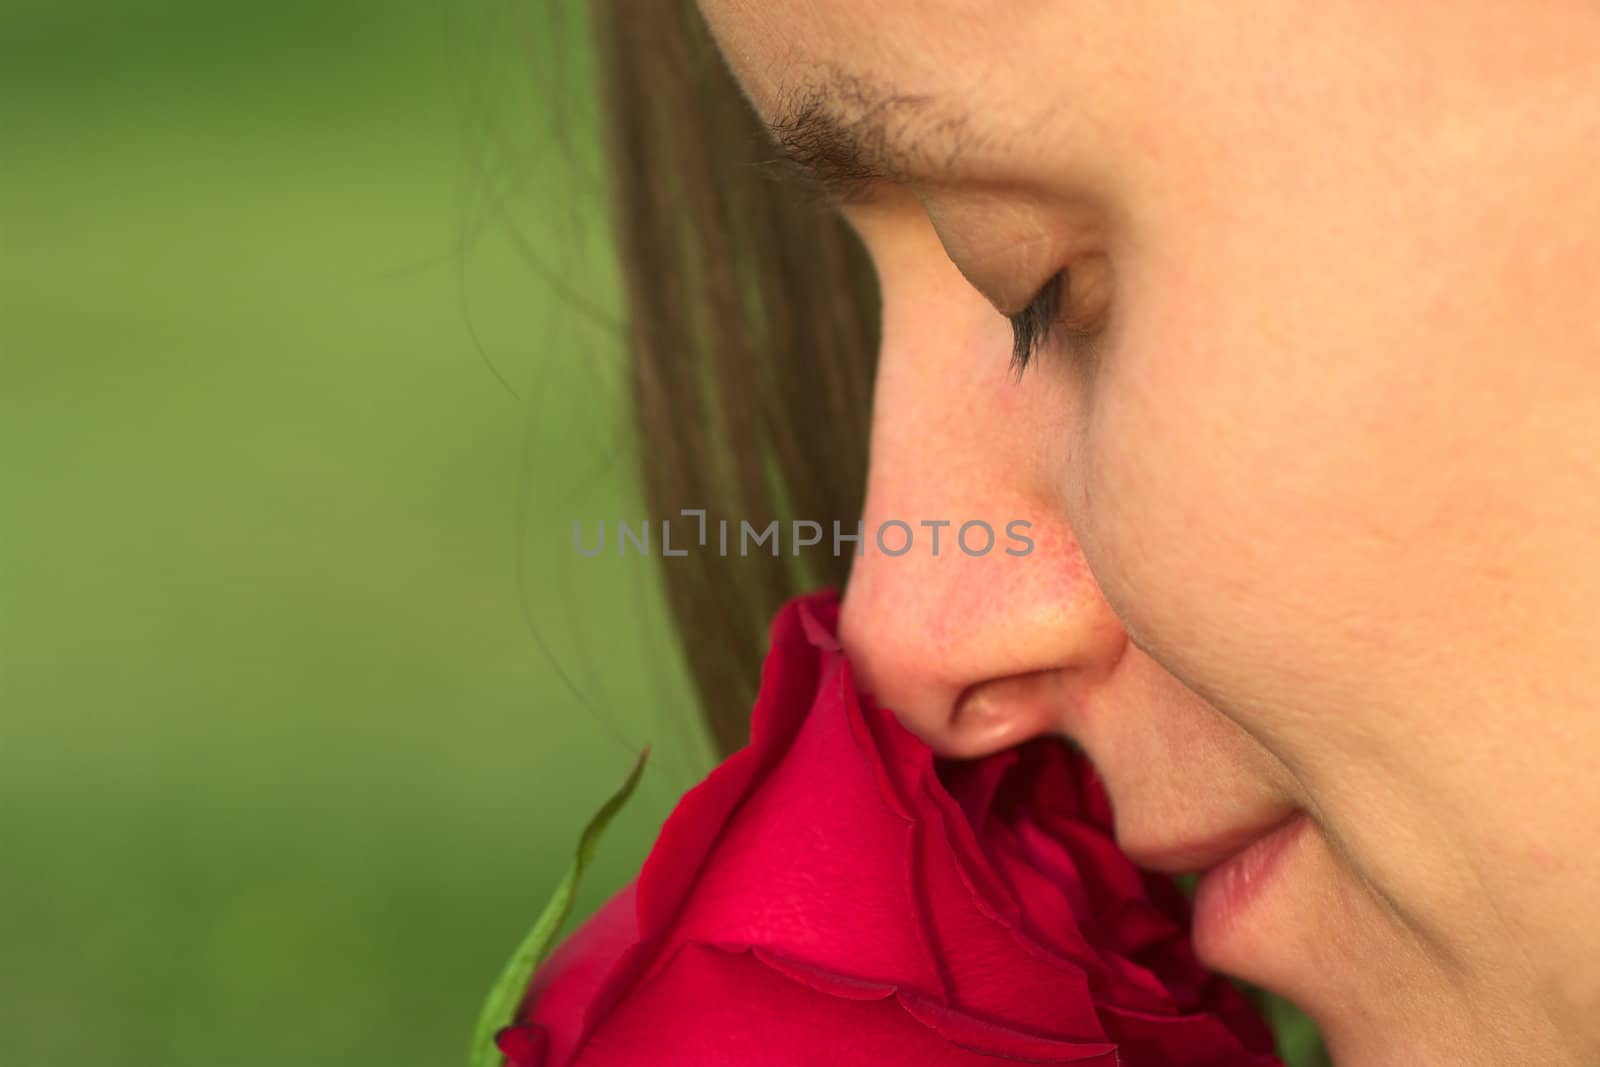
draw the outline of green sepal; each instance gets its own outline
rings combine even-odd
[[[634,791],[650,751],[646,745],[625,780],[590,819],[580,836],[574,861],[535,923],[504,967],[482,1008],[473,1037],[469,1057],[469,1067],[501,1067],[504,1058],[493,1041],[497,1031],[515,1021],[514,1017],[534,973],[556,944],[557,934],[570,914],[579,882],[592,857],[600,836]]]

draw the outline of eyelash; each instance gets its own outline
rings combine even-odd
[[[1013,332],[1013,347],[1010,368],[1018,381],[1036,354],[1044,348],[1058,329],[1066,337],[1068,346],[1079,358],[1086,359],[1093,355],[1093,345],[1098,336],[1095,330],[1072,324],[1061,317],[1060,310],[1063,293],[1070,293],[1070,271],[1063,269],[1049,279],[1022,311],[1008,316]]]

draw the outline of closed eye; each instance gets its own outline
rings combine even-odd
[[[1036,353],[1048,339],[1052,326],[1058,321],[1061,290],[1068,281],[1066,270],[1062,270],[1048,280],[1023,310],[1008,316],[1013,332],[1013,347],[1010,368],[1018,381]]]
[[[1084,364],[1097,357],[1100,342],[1107,329],[1112,293],[1110,262],[1104,255],[1082,258],[1071,270],[1064,268],[1051,277],[1023,310],[1008,316],[1013,332],[1011,369],[1018,381],[1037,354],[1057,338],[1076,360]]]

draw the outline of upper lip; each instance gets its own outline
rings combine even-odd
[[[1238,854],[1302,814],[1297,808],[1275,814],[1269,818],[1242,824],[1207,835],[1174,842],[1133,840],[1122,844],[1123,851],[1138,866],[1162,873],[1174,875],[1204,872]]]

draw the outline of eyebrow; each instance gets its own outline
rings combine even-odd
[[[838,204],[869,202],[884,185],[903,184],[918,170],[938,166],[929,149],[935,135],[942,134],[948,154],[944,161],[946,167],[962,148],[961,122],[953,117],[933,117],[933,97],[870,87],[858,79],[839,77],[786,94],[776,116],[765,124],[780,156],[774,162],[813,191]],[[921,136],[913,137],[912,123],[920,124],[928,119]]]

